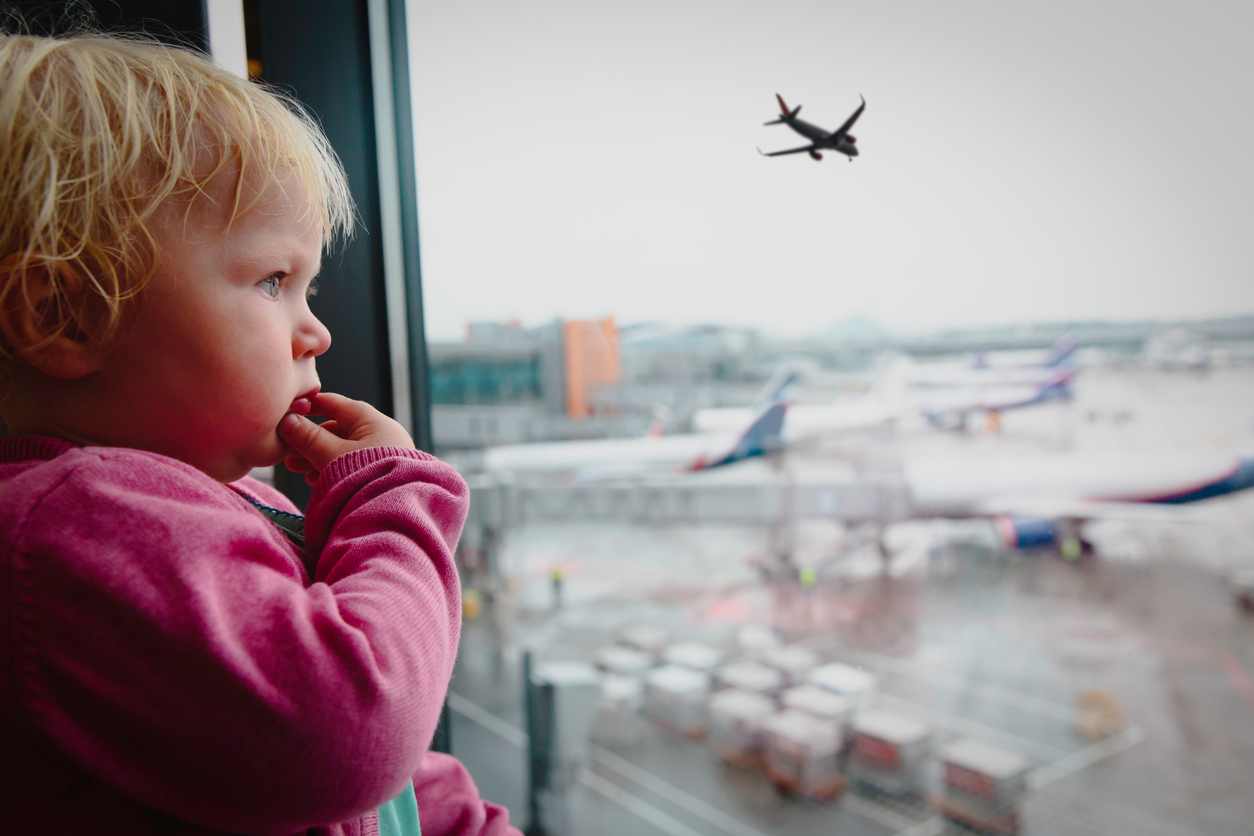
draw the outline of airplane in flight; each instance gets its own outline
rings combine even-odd
[[[764,156],[771,157],[801,153],[808,153],[811,158],[817,161],[822,161],[822,150],[832,150],[845,155],[850,161],[859,154],[856,137],[848,132],[865,110],[866,104],[863,96],[860,105],[837,130],[830,132],[799,118],[801,104],[791,110],[778,92],[776,96],[782,115],[763,124],[767,126],[783,123],[800,135],[810,140],[810,145],[770,152],[764,152],[758,147],[758,152]]]
[[[774,399],[762,407],[740,431],[660,436],[652,435],[636,438],[515,444],[485,448],[467,464],[472,469],[529,480],[544,479],[566,482],[590,482],[680,472],[700,472],[729,466],[746,460],[771,457],[786,448],[782,430],[788,403]]]

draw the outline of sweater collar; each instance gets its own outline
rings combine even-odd
[[[58,437],[41,435],[20,435],[16,436],[0,437],[0,461],[10,462],[34,459],[49,460],[83,445]]]

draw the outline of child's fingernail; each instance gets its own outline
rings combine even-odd
[[[301,419],[297,414],[290,412],[283,417],[278,426],[281,431],[294,431],[299,424]]]
[[[310,399],[306,398],[297,398],[291,405],[290,411],[300,415],[308,415],[312,410],[312,403]]]

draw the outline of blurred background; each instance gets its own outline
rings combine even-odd
[[[1251,594],[1250,455],[1254,445],[1254,285],[1249,282],[1251,160],[1249,7],[1171,3],[690,3],[412,3],[409,21],[434,443],[472,477],[477,499],[462,550],[468,590],[465,650],[452,695],[456,746],[480,747],[479,780],[555,833],[939,833],[958,828],[1031,833],[1245,833],[1254,817],[1243,777],[1254,763]],[[830,149],[766,159],[757,153],[805,146],[808,138],[770,121],[802,104],[801,119],[833,132],[856,110],[857,159]],[[529,751],[530,784],[501,752]]]

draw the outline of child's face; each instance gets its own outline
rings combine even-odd
[[[96,384],[106,400],[100,441],[156,451],[184,460],[222,481],[234,480],[252,468],[277,463],[283,452],[275,429],[295,399],[319,387],[314,359],[329,349],[330,333],[308,308],[307,291],[320,266],[322,231],[317,221],[304,218],[299,206],[272,187],[257,205],[225,229],[229,193],[219,188],[214,208],[202,201],[185,219],[182,210],[167,212],[158,229],[158,269],[140,297],[136,312],[109,356]]]

